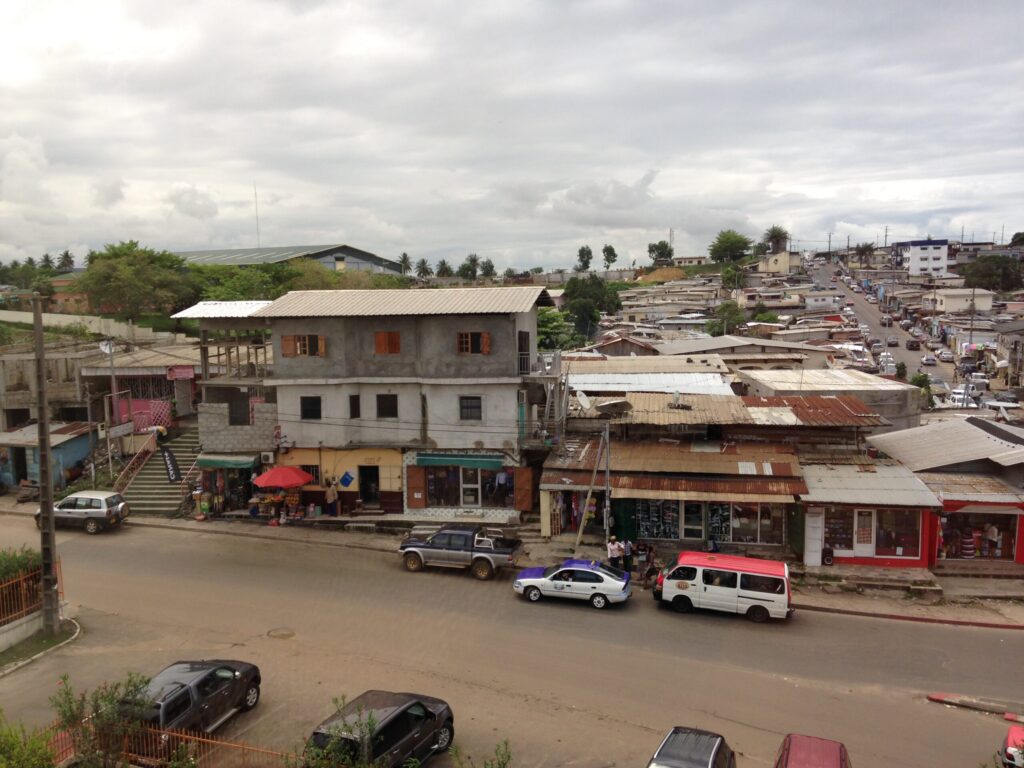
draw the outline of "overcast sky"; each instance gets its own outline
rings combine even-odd
[[[1024,2],[735,2],[514,0],[451,2],[194,2],[6,0],[0,4],[0,262],[70,248],[80,259],[88,249],[129,238],[169,251],[256,245],[253,187],[257,187],[262,245],[347,243],[383,256],[459,260],[472,251],[500,267],[570,266],[580,245],[615,245],[622,263],[647,263],[646,246],[674,229],[677,254],[702,254],[717,231],[730,226],[755,237],[771,224],[783,224],[803,248],[853,241],[928,235],[986,239],[1024,229]]]

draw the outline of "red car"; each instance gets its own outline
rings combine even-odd
[[[852,768],[849,755],[844,745],[840,742],[815,737],[795,734],[785,736],[778,752],[773,768]]]

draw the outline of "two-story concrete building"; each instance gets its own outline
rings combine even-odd
[[[549,439],[539,404],[556,404],[552,394],[558,378],[557,364],[543,363],[537,353],[537,307],[552,303],[543,287],[523,287],[358,291],[293,291],[252,314],[252,320],[266,320],[273,338],[274,375],[264,383],[275,390],[281,436],[278,464],[296,464],[312,474],[321,488],[339,482],[342,507],[414,512],[418,517],[448,518],[469,513],[490,519],[507,519],[532,508],[533,488],[531,472],[524,464],[525,450]]]

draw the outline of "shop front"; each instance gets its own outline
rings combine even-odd
[[[947,502],[941,521],[940,556],[948,559],[1004,561],[1009,562],[1024,562],[1024,548],[1020,545],[1018,532],[1022,513],[1021,508],[1015,505],[959,504]]]
[[[251,454],[216,454],[204,452],[198,457],[196,465],[200,472],[195,495],[197,511],[207,516],[247,510],[254,492],[252,481],[259,457]]]
[[[897,508],[883,508],[839,505],[833,506],[820,506],[812,505],[807,507],[808,518],[821,518],[823,535],[821,547],[814,543],[813,549],[833,558],[837,562],[914,567],[928,567],[929,555],[925,542],[931,540],[934,529],[934,514],[929,510]]]
[[[405,455],[405,512],[411,514],[449,519],[459,515],[474,514],[484,518],[505,521],[518,517],[518,513],[532,511],[532,474],[530,469],[514,465],[507,455],[501,453],[429,452],[410,452]]]
[[[298,466],[314,479],[299,489],[301,503],[307,506],[312,504],[314,513],[325,515],[388,514],[402,512],[402,453],[400,449],[383,448],[332,449],[326,448],[291,448],[278,454],[277,466]]]

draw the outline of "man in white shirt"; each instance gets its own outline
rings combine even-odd
[[[612,567],[619,568],[621,567],[621,560],[624,550],[622,544],[618,542],[616,537],[614,535],[609,538],[607,545],[607,553],[609,562]]]

